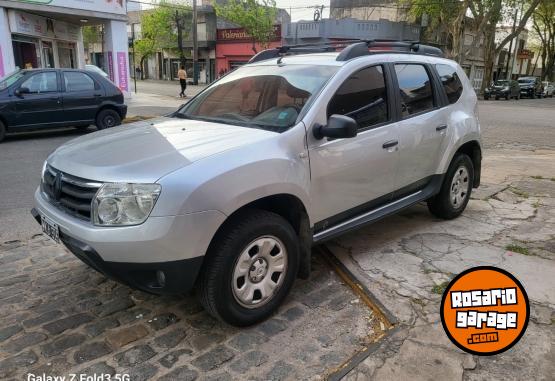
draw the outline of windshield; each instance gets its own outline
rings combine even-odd
[[[498,86],[508,86],[509,84],[510,83],[506,80],[499,80],[495,82],[495,85]]]
[[[0,81],[0,90],[6,89],[6,88],[10,86],[25,75],[25,72],[24,72],[20,70],[9,75],[1,80]]]
[[[518,82],[521,83],[531,83],[535,82],[535,79],[519,79]]]
[[[178,117],[233,124],[250,127],[255,127],[267,129],[278,132],[284,131],[295,124],[298,117],[313,95],[318,92],[338,69],[333,66],[293,65],[275,66],[249,66],[240,68],[224,77],[191,101],[174,116]]]

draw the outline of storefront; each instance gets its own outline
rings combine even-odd
[[[216,54],[216,72],[219,77],[226,72],[247,63],[255,54],[253,50],[252,39],[243,28],[237,28],[233,29],[217,29]],[[255,45],[257,52],[267,48],[272,48],[277,47],[282,45],[282,33],[281,25],[275,25],[273,38],[266,48],[258,44]]]
[[[105,62],[102,66],[107,68],[111,79],[125,92],[129,91],[128,49],[126,27],[126,2],[121,0],[0,0],[0,78],[18,69],[45,68],[85,68],[85,58],[82,31],[83,25],[104,25],[104,40]]]

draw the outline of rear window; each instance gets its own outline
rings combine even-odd
[[[463,86],[461,81],[455,69],[452,66],[441,64],[436,65],[436,69],[440,77],[442,84],[447,96],[448,100],[450,104],[457,102],[461,95],[463,90]]]

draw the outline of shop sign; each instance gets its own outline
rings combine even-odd
[[[534,55],[534,52],[530,50],[526,49],[523,49],[519,51],[517,55],[517,58],[522,60],[533,59]]]
[[[15,0],[21,2],[38,4],[63,7],[80,10],[99,11],[118,14],[126,14],[126,2],[123,0]]]
[[[3,59],[2,47],[0,44],[0,78],[4,77],[5,75]]]
[[[118,79],[118,82],[120,90],[124,91],[128,91],[127,68],[127,54],[124,52],[117,52]]]
[[[217,41],[234,41],[236,42],[241,41],[251,41],[252,37],[246,32],[244,28],[233,28],[229,29],[217,29]],[[274,25],[273,35],[271,41],[277,41],[281,40],[281,25],[277,24],[279,25]]]
[[[114,52],[110,51],[108,53],[108,73],[109,77],[112,82],[114,81],[114,77],[113,58],[113,53]]]
[[[57,39],[74,41],[78,40],[80,27],[75,25],[60,21],[49,19],[41,16],[20,12],[10,11],[9,14],[10,29],[14,33],[29,35],[40,37],[48,37]]]

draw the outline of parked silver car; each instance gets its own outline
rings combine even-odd
[[[406,52],[369,51],[383,45],[360,42],[335,52],[283,56],[287,49],[263,51],[249,63],[215,82],[171,116],[88,134],[59,147],[45,162],[40,187],[36,190],[34,215],[43,227],[43,231],[96,270],[144,291],[158,294],[181,293],[195,288],[204,307],[213,315],[238,327],[255,323],[271,315],[286,297],[296,277],[309,277],[311,247],[425,200],[432,214],[449,220],[463,213],[473,188],[480,184],[481,153],[476,94],[461,67],[451,60],[438,57],[437,49],[411,43],[394,45],[408,48]]]

